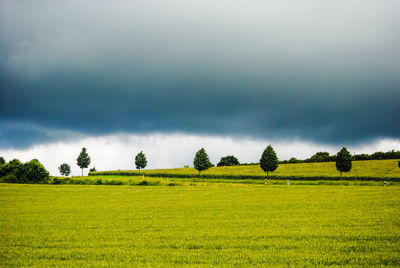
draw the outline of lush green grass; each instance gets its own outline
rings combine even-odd
[[[0,266],[120,266],[209,266],[290,265],[294,266],[321,265],[358,265],[363,266],[400,265],[400,187],[354,186],[274,186],[226,184],[222,187],[217,186],[191,187],[154,187],[54,185],[32,185],[0,184]]]
[[[242,179],[212,178],[177,178],[169,177],[171,178],[153,177],[145,176],[144,181],[142,176],[110,175],[94,176],[91,176],[58,178],[60,177],[51,178],[48,184],[71,184],[94,185],[126,185],[133,186],[137,185],[142,186],[217,186],[232,186],[233,183],[237,186],[249,184],[256,184],[260,185],[264,184],[264,180],[248,178]],[[383,180],[376,181],[360,180],[309,180],[305,179],[297,180],[290,179],[289,181],[285,180],[279,180],[271,179],[267,181],[269,185],[295,185],[346,185],[357,186],[355,185],[364,186],[383,186],[385,185]],[[386,186],[393,186],[400,185],[400,181],[394,181],[386,180]]]
[[[366,161],[353,161],[353,166],[350,172],[343,173],[343,177],[352,178],[356,177],[357,178],[367,177],[376,178],[400,178],[400,169],[398,166],[398,160],[368,160]],[[269,173],[273,176],[282,177],[287,177],[291,176],[298,177],[338,177],[340,173],[336,169],[335,162],[325,162],[323,163],[312,163],[290,164],[281,164],[275,172]],[[250,165],[246,166],[220,167],[214,167],[202,172],[202,175],[207,176],[246,176],[250,177],[255,176],[264,176],[265,174],[258,165]],[[166,169],[144,170],[141,173],[148,174],[158,175],[161,177],[165,177],[177,175],[192,176],[197,176],[198,171],[193,168],[180,168],[178,169]],[[120,174],[120,175],[138,172],[134,170],[130,171],[93,172],[94,175],[107,174]]]

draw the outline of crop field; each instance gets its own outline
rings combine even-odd
[[[93,185],[115,185],[138,186],[217,186],[221,187],[226,186],[232,186],[233,183],[237,186],[250,184],[259,185],[264,185],[264,180],[250,178],[240,179],[214,178],[206,178],[202,177],[198,178],[150,177],[145,175],[143,181],[143,176],[113,175],[106,175],[94,176],[74,177],[55,177],[50,179],[49,184],[70,184]],[[272,179],[268,180],[268,185],[295,185],[334,185],[367,186],[400,186],[400,181],[366,180],[309,180],[301,178],[303,179],[290,180]]]
[[[364,177],[389,178],[400,178],[400,169],[398,166],[398,160],[368,160],[366,161],[353,161],[353,166],[350,172],[343,173],[343,177],[359,178]],[[308,177],[339,177],[340,173],[336,169],[335,162],[324,162],[320,163],[281,164],[280,163],[277,170],[269,174],[272,176],[281,176],[285,177],[289,176]],[[222,176],[231,175],[236,176],[240,175],[247,176],[264,176],[265,174],[258,165],[246,165],[242,166],[222,167],[214,167],[202,172],[201,175],[209,175]],[[145,170],[140,171],[144,174],[158,174],[162,177],[168,176],[179,175],[196,176],[199,172],[193,168],[181,168],[177,169],[167,169]],[[115,173],[122,174],[137,173],[137,170],[132,170],[130,171],[120,171],[98,172],[93,172],[94,175]]]
[[[153,267],[178,266],[243,266],[258,265],[265,266],[350,265],[361,266],[400,265],[400,186],[297,186],[277,185],[231,184],[201,186],[161,187],[82,185],[26,185],[1,183],[0,191],[0,266],[83,266],[87,267],[108,266],[149,266]]]

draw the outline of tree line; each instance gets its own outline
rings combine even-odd
[[[372,154],[356,154],[350,156],[353,161],[374,160],[397,159],[400,159],[400,151],[396,151],[392,150],[391,151],[385,152],[376,152]],[[337,157],[337,155],[330,155],[329,152],[318,152],[309,158],[302,160],[297,159],[293,157],[288,160],[286,160],[280,161],[281,164],[292,163],[301,163],[324,162],[335,162]]]
[[[82,172],[82,177],[83,175],[83,169],[88,168],[91,162],[91,160],[86,148],[84,146],[82,149],[76,160],[77,161],[77,165],[81,168]],[[147,160],[145,155],[142,150],[141,152],[140,152],[136,155],[135,159],[135,163],[136,167],[139,171],[147,166]],[[71,170],[70,165],[66,163],[62,163],[58,168],[61,175],[64,176],[69,176],[71,172]],[[96,170],[95,166],[88,171],[91,172],[97,171]]]
[[[28,162],[24,163],[17,159],[13,159],[7,163],[3,157],[0,157],[0,177],[4,179],[5,182],[16,183],[36,183],[45,182],[49,177],[49,173],[40,162],[36,158]]]
[[[339,171],[342,178],[342,172],[347,172],[351,170],[353,160],[392,159],[400,159],[400,152],[392,150],[386,153],[378,152],[371,155],[363,154],[352,156],[344,146],[335,156],[330,156],[328,152],[318,152],[309,159],[303,160],[299,160],[292,158],[286,161],[279,161],[273,148],[269,144],[262,153],[259,163],[261,169],[266,173],[265,178],[266,183],[270,172],[275,171],[281,163],[297,163],[324,162],[335,161],[337,170]],[[11,160],[7,164],[3,157],[0,157],[0,177],[5,177],[6,182],[34,183],[45,182],[49,177],[49,173],[40,162],[36,159],[23,163],[16,159]],[[199,172],[199,177],[203,171],[215,166],[210,162],[209,157],[204,148],[202,148],[194,155],[193,166]],[[83,147],[76,160],[76,164],[81,168],[83,177],[83,169],[88,168],[91,162],[91,160],[86,148]],[[229,155],[221,158],[217,165],[219,167],[241,165],[238,159],[234,155]],[[147,159],[142,150],[135,157],[135,165],[139,172],[147,166]],[[62,163],[58,168],[61,175],[65,176],[69,176],[71,172],[70,164]],[[89,172],[97,171],[95,167],[92,167]],[[400,168],[400,160],[398,164]]]
[[[261,169],[266,173],[265,180],[266,185],[269,173],[275,171],[278,167],[279,163],[278,158],[274,150],[270,144],[263,152],[260,159],[259,164]],[[335,156],[336,166],[337,169],[340,173],[340,177],[342,177],[342,173],[350,171],[352,167],[352,156],[344,146]],[[199,177],[202,170],[206,170],[213,166],[209,160],[209,158],[204,148],[201,148],[196,154],[193,163],[195,169],[199,171]],[[236,158],[232,156],[222,157],[219,164],[224,161],[238,162]],[[399,168],[400,166],[400,160],[399,162]]]
[[[302,163],[325,162],[336,162],[337,155],[330,155],[329,152],[317,152],[309,158],[303,160],[293,157],[288,160],[278,160],[278,164],[287,164]],[[355,154],[351,155],[351,161],[376,160],[400,159],[400,151],[391,150],[387,152],[376,152],[372,154]],[[261,162],[247,163],[240,163],[236,157],[232,155],[227,155],[229,156],[222,157],[217,164],[218,167],[223,166],[248,165],[259,165]]]

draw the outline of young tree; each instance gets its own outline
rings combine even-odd
[[[276,170],[278,166],[278,159],[275,152],[270,144],[264,151],[261,157],[260,162],[260,166],[265,173],[266,171],[265,185],[267,182],[269,172],[272,172]]]
[[[218,167],[223,166],[231,166],[238,165],[240,164],[238,160],[235,156],[231,155],[229,155],[221,158],[219,163],[217,165]]]
[[[337,153],[336,162],[336,167],[339,172],[340,170],[340,177],[342,177],[342,172],[347,172],[351,170],[352,166],[351,154],[349,153],[345,147],[343,147],[340,152]]]
[[[6,163],[5,159],[2,157],[0,157],[0,165],[2,165]]]
[[[82,170],[82,177],[83,175],[83,169],[88,167],[91,161],[89,156],[87,152],[85,147],[83,147],[82,150],[77,159],[77,164]]]
[[[212,163],[211,163],[207,154],[204,148],[201,148],[196,154],[193,162],[195,169],[199,171],[199,177],[201,172],[201,171],[206,170],[211,167],[212,167]]]
[[[145,155],[142,151],[138,153],[135,158],[135,163],[137,170],[138,168],[140,173],[140,170],[145,168],[147,165],[147,160]]]
[[[59,171],[62,176],[69,176],[70,172],[71,174],[70,166],[66,163],[61,164],[58,168],[59,170]]]

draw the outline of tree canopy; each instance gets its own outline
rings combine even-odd
[[[34,159],[24,164],[24,169],[25,177],[29,182],[38,183],[44,181],[48,178],[49,174],[49,173],[44,167],[37,159]]]
[[[206,170],[211,167],[212,167],[212,163],[210,162],[209,157],[204,148],[201,148],[196,154],[193,162],[194,166],[195,169],[199,171],[199,176],[201,172],[201,171]]]
[[[272,147],[271,145],[268,145],[266,149],[264,151],[261,157],[260,162],[260,166],[263,171],[267,173],[266,180],[268,177],[268,173],[276,170],[278,166],[278,159],[275,152]]]
[[[59,171],[62,176],[67,176],[71,173],[70,166],[66,163],[61,164],[58,168],[59,170]]]
[[[145,168],[147,165],[147,160],[145,155],[142,150],[141,152],[138,153],[135,158],[135,163],[137,170],[138,168],[140,173],[140,170]]]
[[[7,163],[0,165],[0,177],[6,177],[6,182],[17,183],[37,183],[44,182],[48,179],[49,173],[40,162],[36,158],[30,161],[23,164],[17,159],[13,159]]]
[[[331,160],[329,152],[318,152],[315,154],[310,158],[311,162],[327,162]]]
[[[342,176],[342,172],[347,172],[351,170],[352,166],[352,159],[351,155],[344,146],[337,154],[336,161],[336,167],[339,172],[340,170],[340,176]]]
[[[238,160],[235,156],[231,155],[227,155],[229,156],[222,157],[217,165],[218,166],[231,166],[238,165],[240,164]]]
[[[82,150],[79,155],[77,159],[77,164],[82,170],[82,177],[83,175],[83,169],[88,167],[89,166],[91,161],[89,156],[87,152],[85,147],[83,147]]]

